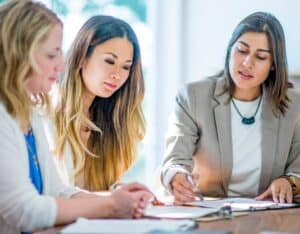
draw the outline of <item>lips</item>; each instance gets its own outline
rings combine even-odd
[[[57,78],[55,77],[49,77],[49,80],[55,82],[57,81]]]
[[[111,89],[116,89],[117,87],[117,85],[109,82],[104,82],[105,85]]]
[[[247,71],[238,71],[238,73],[242,79],[247,80],[252,79],[254,76]]]

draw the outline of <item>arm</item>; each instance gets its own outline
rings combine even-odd
[[[287,164],[286,163],[285,175],[289,175],[290,176],[290,180],[289,181],[291,185],[295,184],[295,186],[293,190],[293,195],[295,195],[300,194],[300,117],[298,117],[295,127],[289,154]]]
[[[262,200],[266,198],[271,197],[276,202],[284,203],[285,202],[292,202],[293,198],[293,195],[296,195],[300,193],[300,135],[300,119],[297,119],[295,126],[289,154],[286,164],[285,173],[281,176],[273,180],[273,181],[267,190],[256,198],[259,200]]]
[[[79,217],[96,218],[111,218],[109,217],[121,218],[140,217],[140,211],[145,205],[149,198],[149,193],[145,191],[138,191],[132,192],[129,188],[116,190],[107,196],[103,196],[80,198],[63,198],[38,194],[36,190],[32,184],[28,175],[28,166],[27,153],[23,135],[12,119],[9,124],[0,114],[0,175],[0,216],[4,219],[6,223],[22,231],[32,231],[43,228],[52,226],[56,224],[64,224],[74,221]],[[58,185],[61,182],[57,181]]]
[[[186,175],[191,174],[192,164],[192,156],[197,146],[201,134],[201,130],[194,117],[192,111],[196,109],[191,104],[192,100],[196,103],[193,99],[192,92],[188,93],[187,88],[177,95],[175,105],[175,110],[170,119],[169,129],[167,135],[167,147],[161,173],[161,179],[164,186],[175,195],[175,201],[179,201],[183,202],[193,200],[194,195],[192,184],[186,179]]]
[[[28,173],[28,163],[27,152],[23,133],[20,130],[18,125],[15,121],[2,111],[0,114],[0,193],[0,215],[7,223],[21,230],[30,231],[36,228],[48,227],[53,225],[56,213],[56,208],[55,201],[52,197],[39,195],[31,182]]]
[[[94,218],[129,218],[134,217],[138,218],[142,216],[144,209],[150,200],[151,202],[154,198],[153,194],[143,185],[136,183],[130,183],[123,186],[111,192],[90,193],[80,192],[73,195],[71,199],[56,198],[58,210],[55,224],[62,224],[71,222],[75,220],[79,217]]]

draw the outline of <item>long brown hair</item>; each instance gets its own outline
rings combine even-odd
[[[288,81],[287,61],[285,40],[284,31],[278,19],[269,13],[263,12],[255,12],[243,19],[236,27],[232,35],[227,48],[224,72],[222,73],[225,77],[227,82],[226,90],[229,91],[232,97],[235,86],[229,71],[229,63],[231,50],[236,41],[246,32],[251,32],[266,33],[271,50],[271,54],[273,59],[273,67],[264,83],[272,106],[273,112],[275,116],[284,115],[288,108],[290,100],[287,94],[287,89],[294,86]]]
[[[136,155],[136,150],[137,144],[144,136],[145,128],[143,115],[141,105],[144,95],[144,81],[142,73],[140,51],[138,42],[135,34],[131,27],[125,22],[119,19],[109,16],[94,16],[85,23],[78,33],[69,51],[67,58],[66,74],[60,85],[61,98],[56,110],[56,122],[57,142],[56,153],[62,157],[66,142],[70,144],[72,151],[76,174],[83,172],[84,176],[84,188],[91,190],[99,190],[108,189],[110,185],[116,182],[120,177],[132,164]],[[81,68],[84,61],[90,57],[97,46],[106,41],[116,37],[125,38],[133,45],[133,61],[128,78],[121,88],[114,93],[111,97],[107,98],[96,97],[93,101],[89,109],[90,118],[84,115],[83,110],[83,98],[84,84],[81,73]],[[92,130],[86,147],[82,141],[80,135],[80,127],[87,126]]]

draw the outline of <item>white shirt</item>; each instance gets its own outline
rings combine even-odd
[[[258,193],[261,170],[261,159],[262,155],[261,148],[262,141],[261,118],[261,103],[255,118],[255,122],[250,125],[243,124],[241,116],[239,115],[231,102],[231,116],[232,142],[233,164],[232,173],[228,189],[228,196],[241,196],[245,195],[256,196]],[[253,116],[259,104],[259,97],[256,100],[247,102],[233,99],[239,111],[243,116],[248,118]]]
[[[74,188],[64,185],[61,181],[59,177],[51,155],[49,149],[43,129],[40,117],[37,113],[32,112],[31,123],[36,142],[37,154],[43,180],[43,195],[39,195],[31,181],[29,175],[28,154],[24,135],[18,124],[6,111],[4,106],[0,103],[0,196],[0,233],[11,234],[18,234],[22,231],[34,231],[34,230],[53,226],[55,222],[57,214],[57,205],[54,197],[68,197],[80,191]]]

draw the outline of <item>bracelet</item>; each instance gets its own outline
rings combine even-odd
[[[109,191],[115,190],[116,189],[124,184],[125,183],[117,182],[113,184],[109,187]]]

